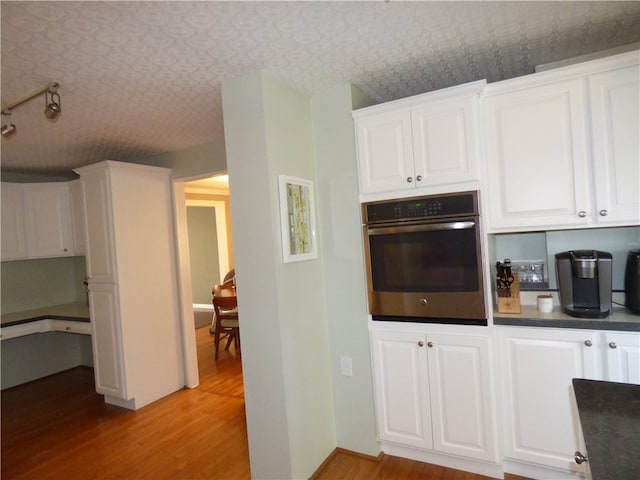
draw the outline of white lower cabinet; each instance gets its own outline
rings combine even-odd
[[[495,462],[494,409],[490,363],[489,338],[485,335],[476,335],[373,330],[371,334],[378,430],[385,451],[398,455],[391,445],[408,446],[426,452],[447,455],[443,457],[413,457],[435,463],[473,471],[473,466],[457,464],[452,459],[459,458]],[[493,474],[486,470],[476,471],[485,474]]]
[[[574,462],[574,452],[579,451],[585,452],[572,382],[573,377],[629,383],[640,383],[640,333],[609,332],[575,329],[508,327],[500,327],[498,331],[499,357],[503,412],[505,471],[532,478],[557,480],[588,474],[586,464],[579,465]]]
[[[604,346],[606,361],[605,379],[609,381],[627,383],[640,384],[640,333],[604,332]]]

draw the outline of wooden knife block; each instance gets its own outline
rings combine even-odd
[[[513,273],[514,280],[510,287],[510,293],[508,296],[505,290],[498,289],[497,293],[498,307],[498,313],[510,313],[517,314],[521,313],[520,289],[518,272]]]

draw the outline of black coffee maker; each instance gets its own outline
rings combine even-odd
[[[556,266],[561,305],[564,312],[571,316],[581,318],[604,318],[610,315],[612,302],[612,255],[607,252],[592,250],[573,250],[556,254]]]
[[[628,252],[625,273],[625,307],[635,314],[640,315],[640,250],[632,250]]]

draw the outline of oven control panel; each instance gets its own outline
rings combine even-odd
[[[370,223],[422,219],[435,219],[444,217],[477,216],[477,192],[465,192],[456,194],[426,196],[407,199],[375,202],[368,203],[363,205],[365,223]]]

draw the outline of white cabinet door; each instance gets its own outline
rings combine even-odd
[[[375,381],[375,392],[378,430],[380,440],[418,447],[431,449],[433,445],[429,404],[429,391],[425,339],[423,334],[395,332],[383,332],[373,331],[372,335],[373,365]]]
[[[640,67],[634,66],[602,73],[588,77],[590,98],[594,174],[596,201],[594,214],[597,222],[603,224],[638,223],[640,217]]]
[[[84,255],[86,251],[85,242],[85,221],[84,202],[82,194],[82,187],[79,179],[69,182],[71,206],[71,212],[73,232],[72,241],[75,255]]]
[[[84,220],[89,248],[87,248],[87,276],[92,283],[116,283],[116,271],[114,259],[113,234],[113,225],[111,201],[107,175],[86,175],[81,178],[81,185],[85,208]]]
[[[71,209],[69,190],[67,182],[49,183],[28,184],[24,185],[26,219],[26,230],[29,258],[56,257],[69,256],[73,255],[72,236]]]
[[[604,335],[604,344],[606,364],[606,380],[616,382],[640,384],[640,333],[605,332]]]
[[[505,457],[571,472],[584,473],[585,468],[576,464],[573,458],[574,453],[581,446],[580,424],[572,386],[572,378],[595,378],[596,359],[599,355],[594,332],[586,330],[506,328],[499,331],[501,353],[500,360],[503,370],[505,442],[504,447]]]
[[[413,147],[411,135],[411,119],[409,111],[405,109],[398,111],[393,111],[365,117],[357,118],[355,123],[359,163],[360,188],[362,193],[382,192],[409,188],[413,188],[414,175],[413,156]]]
[[[487,174],[488,197],[491,211],[491,229],[501,229],[519,227],[544,227],[588,224],[590,182],[587,161],[587,139],[584,80],[574,79],[537,86],[530,86],[513,91],[506,89],[497,91],[483,99],[483,106],[486,132]]]
[[[480,337],[453,335],[429,334],[427,342],[429,379],[434,443],[434,450],[484,460],[495,461],[494,414],[494,406],[489,361],[489,338]]]
[[[474,94],[438,102],[429,103],[411,110],[416,186],[423,187],[474,181],[479,180],[478,169],[478,96]]]
[[[22,185],[18,184],[2,183],[0,187],[1,189],[1,220],[2,224],[0,229],[1,235],[1,260],[15,260],[27,258],[27,246],[24,221],[24,202]]]
[[[89,292],[90,312],[92,323],[92,340],[95,382],[97,392],[110,397],[128,400],[126,379],[124,370],[123,345],[119,307],[119,302],[116,285],[106,284],[89,284]]]

